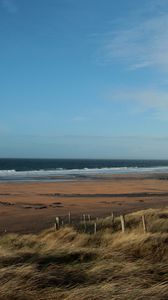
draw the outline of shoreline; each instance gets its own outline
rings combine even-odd
[[[67,174],[47,174],[48,171],[44,171],[42,175],[37,173],[41,171],[25,171],[21,172],[17,170],[15,175],[10,175],[10,173],[5,175],[1,174],[0,179],[0,184],[3,183],[25,183],[42,182],[46,183],[55,182],[68,182],[72,181],[95,180],[102,180],[128,178],[148,178],[152,179],[152,178],[168,180],[168,167],[166,167],[167,171],[163,171],[164,168],[161,169],[161,171],[156,171],[156,168],[149,170],[149,167],[146,171],[144,170],[139,171],[139,169],[133,171],[133,170],[129,171],[109,172],[101,172],[101,168],[99,172],[95,172],[95,173],[91,171],[92,169],[88,172],[79,169],[77,174],[77,170],[73,170],[75,171],[69,170],[73,172],[68,173],[67,169]],[[32,175],[31,172],[33,173],[36,172],[36,175]],[[26,172],[31,174],[24,174],[22,173],[27,173]],[[6,171],[1,170],[2,173]],[[81,173],[79,172],[82,171]]]

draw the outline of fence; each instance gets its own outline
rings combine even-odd
[[[95,234],[99,231],[105,228],[110,228],[114,231],[120,231],[124,234],[128,228],[129,230],[130,228],[130,219],[126,220],[128,215],[124,214],[126,215],[115,216],[114,212],[112,212],[110,216],[105,218],[92,217],[90,214],[83,214],[80,219],[81,220],[77,220],[73,221],[72,215],[70,211],[67,216],[68,217],[61,218],[63,217],[56,217],[55,220],[54,227],[55,231],[56,231],[66,226],[71,226],[80,231],[87,233]],[[148,232],[147,227],[147,219],[145,215],[144,214],[138,219],[138,223],[141,227],[144,233]]]

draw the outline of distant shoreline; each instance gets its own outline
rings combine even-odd
[[[124,179],[128,180],[127,179],[131,180],[132,179],[136,180],[137,177],[138,181],[140,179],[153,179],[164,180],[168,180],[168,171],[166,172],[152,172],[152,170],[148,172],[142,172],[116,173],[108,174],[110,173],[89,174],[73,174],[73,173],[69,175],[58,175],[48,176],[50,175],[38,176],[34,177],[30,176],[26,177],[22,176],[16,176],[16,175],[12,177],[8,176],[0,176],[0,183],[32,183],[30,182],[38,183],[42,182],[46,183],[59,182],[69,182],[97,180],[108,180],[112,179],[115,180]]]
[[[46,181],[44,182],[57,181],[82,180],[105,178],[109,176],[116,175],[128,175],[132,176],[146,175],[168,173],[168,160],[151,160],[119,159],[76,159],[4,159],[0,158],[0,182],[21,182]]]

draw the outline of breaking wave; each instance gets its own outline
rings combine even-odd
[[[0,170],[0,179],[1,181],[8,180],[53,180],[66,179],[75,177],[104,174],[115,174],[148,173],[163,173],[163,172],[167,173],[168,171],[168,166],[159,166],[155,167],[120,167],[94,168],[72,169],[67,169],[59,168],[51,170],[40,169],[40,170],[21,171],[17,171],[13,169],[11,170]]]

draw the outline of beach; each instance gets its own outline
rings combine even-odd
[[[90,178],[86,178],[66,181],[46,182],[0,182],[0,233],[8,232],[33,233],[52,227],[56,216],[60,216],[66,225],[68,221],[68,213],[71,212],[72,222],[79,220],[83,214],[90,214],[92,218],[99,217],[105,217],[109,215],[113,212],[117,215],[132,212],[149,208],[160,208],[168,205],[168,175],[164,174],[122,174],[118,175],[101,175]]]

